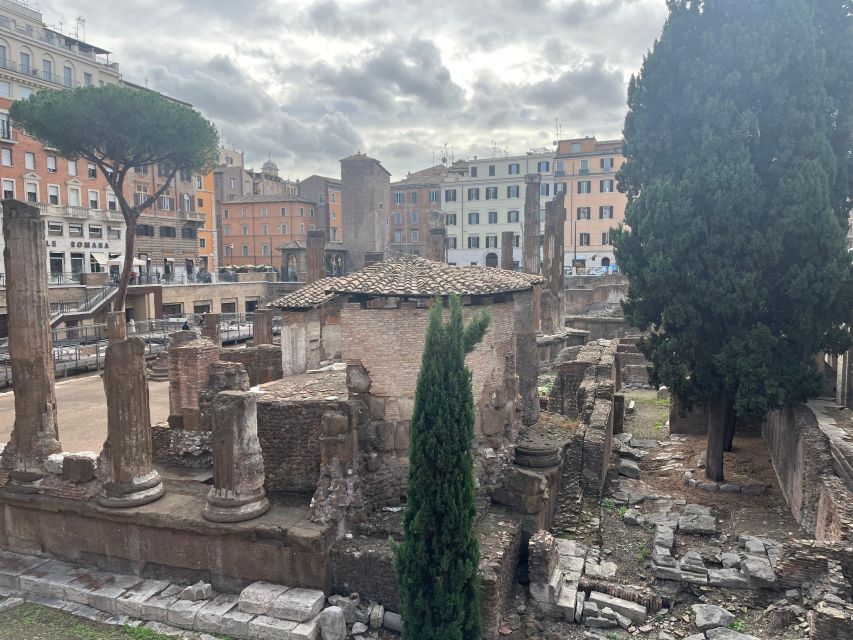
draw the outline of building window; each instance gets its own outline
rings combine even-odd
[[[249,234],[249,225],[243,224],[245,225],[241,225],[241,232],[242,236],[248,236]]]
[[[330,240],[334,241],[337,240],[337,228],[333,227],[330,230],[331,235]]]
[[[591,207],[577,207],[577,220],[591,220]]]
[[[577,183],[578,189],[578,194],[587,194],[591,193],[591,181],[580,181]]]
[[[446,247],[449,249],[457,249],[457,238],[452,236],[453,237],[448,237],[445,239],[446,243]]]
[[[410,201],[413,205],[414,204],[418,202],[418,193],[416,192],[412,192],[410,196]]]
[[[590,234],[588,233],[580,233],[579,236],[579,245],[582,246],[589,246],[590,244]]]
[[[474,201],[480,199],[480,188],[469,188],[467,192],[468,196],[467,197],[468,201]]]
[[[99,202],[99,192],[96,190],[88,190],[88,196],[89,208],[96,209],[100,209]]]
[[[400,192],[395,192],[394,195],[394,200],[395,204],[403,204],[404,202],[404,194]]]
[[[267,224],[263,224],[261,227],[261,235],[265,236],[269,235],[269,228]]]
[[[262,207],[261,210],[261,217],[268,217],[268,211],[267,207]]]
[[[114,193],[108,191],[106,195],[107,201],[107,209],[113,211],[117,210],[117,202],[116,197]]]
[[[451,214],[446,214],[446,221],[445,219],[446,226],[455,226],[457,223],[457,217],[455,213]]]
[[[417,230],[411,230],[411,241],[414,242],[418,242],[419,240],[419,231]]]
[[[402,224],[402,212],[397,211],[399,212],[394,212],[393,215],[394,224]]]
[[[606,179],[604,180],[600,180],[600,192],[605,193],[612,193],[614,190],[614,185],[615,181],[611,179]]]
[[[603,172],[612,172],[614,167],[614,158],[601,158],[600,161],[600,167]]]
[[[395,230],[394,233],[394,242],[397,243],[401,243],[402,241],[402,230]]]
[[[121,229],[113,227],[108,227],[108,238],[111,240],[121,240]]]
[[[4,81],[0,81],[0,96],[5,97],[11,97],[11,93],[12,89],[11,83]],[[4,57],[4,64],[5,62],[5,55]]]
[[[4,199],[13,199],[15,196],[15,181],[8,179],[2,179],[2,194]]]
[[[537,165],[537,171],[540,173],[548,173],[550,170],[550,161],[539,161]]]
[[[599,219],[613,219],[613,206],[600,206],[599,209]]]
[[[554,188],[554,194],[556,195],[560,193],[566,193],[567,191],[567,183],[563,182],[559,182],[561,183],[555,183]]]
[[[491,224],[497,224],[498,222],[498,213],[495,211],[492,211],[488,212],[488,223]]]
[[[47,192],[48,190],[48,200],[49,204],[56,205],[60,205],[59,198],[59,185],[48,185]]]
[[[203,180],[202,176],[196,174],[195,179],[195,187],[198,191],[199,190],[203,189]]]
[[[138,174],[147,174],[148,172],[148,166],[144,164],[142,165],[138,165],[134,167],[134,172]]]
[[[97,177],[97,170],[95,164],[92,163],[88,163],[87,168],[87,170],[88,178],[92,179],[96,179]]]
[[[480,239],[478,235],[469,235],[467,241],[467,245],[469,249],[473,249],[480,248]]]
[[[418,212],[416,211],[411,211],[410,214],[410,220],[412,224],[418,224]]]
[[[300,207],[299,209],[299,213],[300,217],[304,217],[304,207]]]
[[[607,232],[602,232],[601,237],[601,243],[604,247],[605,246],[612,244],[611,239],[610,233],[609,231]]]
[[[551,184],[542,182],[540,186],[540,195],[545,196],[549,196],[550,194],[550,185]]]
[[[206,248],[206,239],[204,238],[199,238],[199,248]]]
[[[25,168],[29,170],[35,170],[35,154],[31,152],[25,152]]]
[[[429,196],[428,198],[430,203],[437,203],[439,200],[439,193],[441,193],[437,190],[433,190],[429,191]]]
[[[281,207],[280,210],[280,217],[284,217],[287,215],[287,211],[285,207]]]
[[[520,173],[520,165],[517,163],[510,163],[508,166],[508,171],[509,175],[519,175]]]
[[[48,173],[57,173],[57,160],[56,156],[52,155],[48,155],[46,158],[46,166]]]
[[[579,175],[589,175],[589,159],[580,159]]]
[[[495,176],[496,174],[496,169],[495,165],[489,165],[488,170],[488,175],[491,176]]]
[[[89,224],[89,239],[99,239],[103,238],[103,227],[99,225],[93,225]]]
[[[445,190],[445,202],[455,202],[457,198],[456,190],[454,189],[448,189],[450,190]]]
[[[192,211],[192,197],[187,193],[183,193],[182,196],[183,210],[187,212]]]
[[[140,236],[149,237],[154,237],[154,229],[153,225],[139,224],[136,228],[136,235]]]
[[[80,238],[84,237],[84,232],[83,225],[74,223],[74,224],[69,223],[68,227],[69,237],[80,237]]]
[[[197,239],[197,228],[189,226],[182,227],[182,239]]]
[[[581,151],[581,144],[576,142],[571,144],[571,152],[574,153],[580,153]]]
[[[159,230],[159,234],[161,238],[176,238],[177,236],[175,227],[167,226],[161,226]]]
[[[249,246],[245,244],[243,245],[242,246],[242,256],[244,257],[248,257],[249,255]]]
[[[498,199],[498,187],[486,187],[486,200],[494,199]]]
[[[507,198],[516,198],[520,197],[520,189],[519,185],[511,185],[507,187]]]
[[[520,234],[514,234],[514,247],[518,248],[521,246],[520,243]]]
[[[479,224],[479,213],[477,212],[469,212],[468,217],[468,224],[474,225]]]
[[[243,218],[247,218],[248,216],[248,209],[246,208],[241,208],[241,217]]]
[[[48,222],[47,227],[49,236],[63,236],[64,232],[64,226],[62,223],[54,222]]]
[[[304,223],[300,223],[300,234],[304,235],[305,233],[305,225]]]
[[[229,188],[231,189],[235,189],[236,187],[236,179],[234,178],[229,178]]]
[[[270,254],[270,245],[266,244],[262,244],[262,256],[269,256]]]
[[[30,182],[26,182],[26,196],[27,202],[38,202],[38,187],[36,183]]]
[[[497,235],[488,235],[485,237],[486,243],[486,248],[497,248],[498,244],[498,239]]]
[[[478,177],[478,167],[474,166],[473,165],[470,169],[470,175],[473,179],[473,177]]]
[[[75,160],[67,160],[67,172],[69,176],[77,176],[77,164]]]
[[[554,163],[554,172],[556,176],[565,176],[564,162],[561,160],[556,160]]]
[[[507,223],[519,223],[519,211],[515,210],[511,210],[513,211],[508,211],[507,216]]]
[[[12,166],[12,154],[11,149],[5,148],[0,149],[0,163],[4,166]]]
[[[174,208],[173,204],[173,200],[171,196],[167,194],[160,196],[159,201],[159,209],[165,211],[170,211]]]

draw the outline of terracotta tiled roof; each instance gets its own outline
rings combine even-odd
[[[317,307],[334,298],[336,294],[329,292],[329,287],[339,278],[324,278],[302,287],[271,302],[268,306],[271,308],[277,308],[289,310],[311,309]]]
[[[407,255],[386,260],[344,277],[336,278],[329,286],[334,293],[382,296],[430,297],[455,293],[463,295],[483,295],[524,290],[545,281],[542,277],[495,268],[479,267],[459,267],[432,261],[419,257]]]
[[[264,203],[292,202],[296,202],[308,204],[316,204],[313,200],[303,197],[290,194],[270,194],[266,195],[259,195],[241,196],[231,200],[226,200],[222,201],[222,205],[235,204]]]

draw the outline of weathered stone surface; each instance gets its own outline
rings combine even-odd
[[[144,602],[162,592],[170,586],[169,581],[157,580],[143,580],[128,589],[123,593],[117,597],[115,602],[116,612],[122,614],[138,618],[142,617],[142,606]]]
[[[748,588],[748,582],[745,576],[736,568],[726,568],[722,569],[708,569],[708,580],[710,585],[731,588]]]
[[[240,612],[265,615],[269,612],[278,597],[285,593],[290,588],[282,585],[260,581],[251,584],[244,589],[240,594],[238,602]]]
[[[284,620],[263,615],[259,615],[248,623],[248,637],[252,640],[280,640],[289,638],[290,632],[297,627],[297,623],[288,620]]]
[[[237,638],[244,638],[248,636],[248,625],[255,617],[255,615],[240,611],[235,608],[222,615],[221,620],[221,628],[220,633]]]
[[[264,465],[257,433],[257,411],[255,394],[243,391],[222,391],[214,399],[213,449],[214,453],[214,485],[208,493],[203,515],[208,520],[219,522],[240,522],[260,516],[269,510],[270,504],[266,497],[264,486]]]
[[[674,545],[675,533],[673,528],[665,525],[656,525],[655,530],[654,545],[662,547],[670,551]]]
[[[707,515],[689,514],[680,516],[678,523],[678,529],[681,533],[690,534],[711,535],[715,533],[717,529],[716,525],[716,521],[713,516]]]
[[[647,613],[647,609],[643,605],[611,596],[594,590],[590,595],[588,601],[596,604],[600,607],[608,607],[617,612],[627,617],[636,623],[641,623],[646,619]]]
[[[770,564],[769,560],[759,558],[749,557],[741,562],[741,569],[748,579],[750,584],[757,587],[774,587],[776,584],[776,576]]]
[[[52,559],[50,562],[28,569],[19,575],[19,584],[22,591],[61,599],[65,597],[65,587],[86,572],[76,566]]]
[[[169,607],[176,602],[183,587],[178,585],[171,585],[161,592],[142,603],[141,608],[141,617],[145,619],[167,624],[168,611]]]
[[[664,567],[677,567],[677,562],[671,555],[669,549],[656,545],[654,545],[652,553],[652,560],[656,565]]]
[[[212,597],[212,584],[200,581],[187,587],[180,593],[180,598],[184,600],[195,601],[208,599]]]
[[[399,633],[403,633],[403,620],[399,613],[392,612],[386,610],[383,620],[383,626],[388,629]]]
[[[223,617],[230,612],[235,610],[238,600],[238,596],[231,594],[220,594],[208,602],[197,612],[196,619],[196,628],[201,631],[215,633],[219,633],[222,626]]]
[[[302,588],[293,588],[286,591],[277,597],[269,610],[268,615],[274,617],[297,622],[304,622],[316,616],[324,608],[325,596],[322,591]]]
[[[135,576],[108,573],[97,571],[85,571],[76,580],[68,584],[65,588],[65,599],[81,604],[91,606],[97,609],[114,614],[122,614],[117,609],[117,600],[128,590],[143,581]]]
[[[656,440],[648,439],[642,439],[632,438],[630,441],[630,446],[635,448],[646,449],[655,449],[659,448],[659,444]]]
[[[705,635],[707,640],[760,640],[756,636],[744,634],[738,632],[731,629],[721,627],[708,630]]]
[[[12,377],[15,383],[14,406],[14,423],[10,440],[2,454],[2,466],[11,469],[7,489],[35,492],[44,473],[43,464],[50,455],[60,450],[50,328],[50,314],[46,247],[43,222],[38,208],[12,199],[3,201],[2,225],[5,242],[5,292]]]
[[[101,505],[119,508],[137,506],[157,500],[166,492],[159,475],[152,466],[149,396],[144,357],[145,342],[137,336],[110,344],[106,349],[104,379],[106,393],[108,417],[108,434],[101,454],[100,471],[104,486],[98,500]]]
[[[194,601],[181,599],[180,594],[178,599],[170,605],[167,611],[167,623],[185,629],[193,629],[195,625],[197,613],[208,603],[205,601]]]
[[[273,343],[273,310],[269,309],[257,309],[253,315],[253,343],[255,346]]]
[[[735,616],[725,609],[719,606],[707,604],[695,604],[691,607],[695,617],[695,625],[697,630],[703,632],[716,627],[726,627],[735,620]]]
[[[707,574],[707,571],[700,553],[692,550],[684,554],[680,561],[680,568],[685,571],[689,571],[702,574]]]
[[[721,562],[722,566],[726,569],[735,568],[739,568],[741,563],[740,556],[736,553],[729,552],[725,552],[721,554]]]
[[[0,551],[0,588],[15,590],[19,588],[19,575],[48,563],[47,558],[38,558],[31,556],[22,555],[6,551]]]
[[[332,606],[323,610],[318,617],[318,624],[321,640],[345,640],[347,636],[347,627],[344,612],[340,607]]]
[[[621,475],[631,478],[640,478],[640,469],[636,462],[624,458],[619,460],[617,467],[617,472]]]
[[[319,636],[319,624],[316,618],[315,619],[305,622],[297,624],[295,628],[290,631],[289,640],[316,640]]]

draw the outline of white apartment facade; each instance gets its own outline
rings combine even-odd
[[[539,148],[523,155],[498,157],[455,162],[448,170],[448,174],[440,186],[441,209],[444,215],[448,250],[448,262],[461,265],[499,266],[501,259],[501,236],[504,231],[512,231],[515,235],[514,262],[521,263],[522,249],[525,189],[525,177],[528,173],[541,175],[540,192],[540,223],[544,218],[545,204],[553,198],[555,187],[553,172],[554,152]]]

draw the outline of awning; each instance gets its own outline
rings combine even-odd
[[[118,265],[120,266],[124,264],[124,256],[119,256],[113,258],[108,261],[110,265]],[[133,266],[145,266],[146,262],[138,258],[134,258],[132,262]]]
[[[106,254],[99,252],[91,252],[91,258],[95,260],[99,265],[103,266],[107,264],[108,260]]]
[[[164,258],[165,262],[173,262],[175,261],[174,258],[173,258],[168,257]]]

